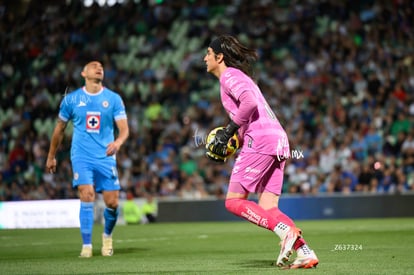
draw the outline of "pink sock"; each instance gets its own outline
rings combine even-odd
[[[243,199],[226,199],[225,206],[227,210],[235,215],[245,219],[250,222],[259,226],[267,229],[273,231],[273,230],[279,222],[281,222],[292,227],[296,227],[293,221],[277,207],[270,209],[266,211],[255,202]],[[296,250],[304,244],[306,243],[303,238],[299,238],[294,245],[294,249]]]
[[[276,207],[269,209],[268,212],[270,215],[276,217],[276,220],[285,224],[292,227],[296,227],[295,224],[292,219],[291,219],[278,208]],[[301,236],[295,243],[293,247],[296,250],[306,243],[306,242]]]
[[[299,248],[305,244],[306,244],[306,242],[302,237],[298,239],[297,239],[293,246],[294,250],[298,250]]]
[[[277,222],[275,225],[276,227],[277,223],[281,222],[291,227],[295,227],[293,220],[292,220],[277,207],[275,207],[268,210],[267,211],[271,217],[272,216],[276,218]]]
[[[274,215],[270,215],[270,213],[262,208],[255,202],[243,199],[226,199],[225,206],[227,210],[235,215],[247,220],[252,223],[269,230],[273,230],[277,223],[279,222]]]

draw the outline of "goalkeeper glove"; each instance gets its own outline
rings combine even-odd
[[[207,158],[213,161],[220,163],[224,163],[226,160],[226,158],[221,156],[219,156],[209,151],[207,151],[205,155],[207,156]]]
[[[237,124],[232,121],[230,121],[230,123],[223,129],[221,129],[217,131],[213,141],[209,144],[208,149],[213,153],[217,155],[222,157],[226,157],[227,155],[227,145],[229,140],[236,132],[239,128]]]

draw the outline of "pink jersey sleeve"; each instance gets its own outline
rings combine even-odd
[[[233,68],[227,68],[220,77],[220,90],[222,104],[232,120],[237,124],[241,126],[238,132],[243,141],[243,150],[247,152],[254,152],[271,155],[278,155],[289,158],[289,142],[285,131],[279,122],[276,116],[269,106],[259,88],[254,81],[240,70]]]
[[[250,90],[245,90],[239,97],[238,101],[240,102],[239,107],[236,114],[234,115],[232,119],[236,124],[240,126],[244,125],[248,123],[250,118],[253,113],[257,108],[257,102],[255,99],[253,92]]]

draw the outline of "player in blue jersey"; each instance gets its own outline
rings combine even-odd
[[[95,191],[103,194],[105,204],[104,217],[105,223],[102,238],[102,247],[101,252],[103,256],[113,256],[112,233],[118,217],[119,185],[116,163],[116,154],[129,135],[129,130],[125,108],[122,98],[118,94],[103,86],[104,72],[102,64],[97,61],[92,61],[85,66],[81,74],[85,81],[85,86],[65,95],[61,103],[57,122],[51,140],[46,166],[46,170],[51,173],[56,172],[56,153],[64,137],[64,132],[69,121],[73,123],[73,131],[71,149],[71,159],[73,174],[73,187],[78,189],[80,200],[80,228],[83,244],[80,257],[88,258],[92,256],[92,231],[94,220],[94,211]],[[118,129],[116,134],[114,128]]]

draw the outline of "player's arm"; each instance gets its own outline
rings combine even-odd
[[[129,128],[128,124],[127,119],[118,119],[120,120],[116,120],[116,125],[118,129],[119,132],[117,137],[114,142],[110,143],[107,147],[106,155],[110,156],[116,153],[124,143],[127,139],[129,135]]]
[[[62,142],[62,141],[64,137],[64,132],[66,128],[67,124],[68,123],[62,120],[63,119],[58,118],[58,120],[53,132],[51,139],[48,155],[46,165],[46,171],[50,173],[54,173],[56,170],[56,166],[57,164],[55,156],[58,148]]]
[[[219,155],[224,156],[227,149],[227,145],[228,141],[237,131],[240,127],[248,122],[250,118],[253,113],[257,108],[257,102],[253,94],[250,90],[246,90],[240,94],[239,100],[240,104],[236,114],[233,117],[225,128],[217,131],[215,138],[213,142],[210,146],[210,150],[214,153]]]
[[[240,103],[237,111],[233,117],[232,119],[234,123],[240,126],[241,126],[249,122],[250,119],[253,114],[257,109],[257,101],[252,91],[250,90],[246,90],[240,94],[239,99],[238,99]]]

